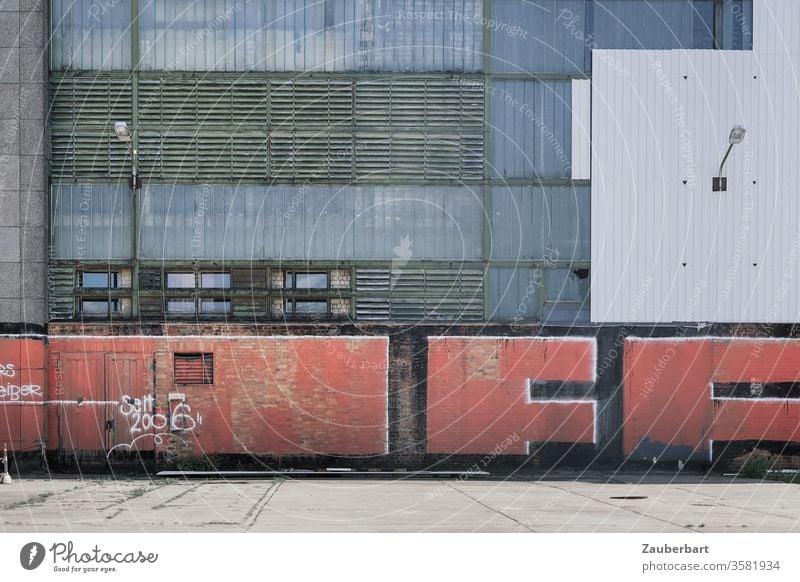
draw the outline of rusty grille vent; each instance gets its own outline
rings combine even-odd
[[[209,353],[196,353],[192,354],[174,354],[174,368],[175,384],[213,384],[214,369],[213,364],[213,354]]]

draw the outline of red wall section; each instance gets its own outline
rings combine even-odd
[[[139,435],[169,433],[171,438],[194,448],[195,453],[312,454],[381,454],[387,451],[387,338],[261,337],[206,337],[98,338],[51,337],[51,392],[61,420],[60,444],[64,448],[78,450],[129,446]],[[173,373],[173,353],[214,353],[214,385],[176,385]],[[141,438],[132,445],[137,448],[153,448],[153,439]],[[114,431],[97,430],[109,420],[114,420]],[[155,400],[146,398],[155,391]],[[78,406],[78,396],[85,401]]]
[[[0,448],[5,443],[10,451],[34,451],[39,449],[34,441],[44,438],[44,404],[46,388],[45,377],[45,345],[43,339],[35,339],[7,337],[0,339]]]
[[[626,342],[624,361],[624,418],[623,435],[624,453],[634,459],[657,457],[663,460],[709,459],[712,441],[755,440],[761,439],[790,442],[800,440],[800,399],[712,398],[712,384],[730,382],[788,382],[800,380],[800,340],[718,339],[680,340],[644,340],[632,339]]]
[[[527,442],[593,443],[595,436],[595,402],[529,402],[528,384],[530,379],[569,381],[593,381],[595,377],[595,343],[594,339],[445,337],[429,339],[428,362],[427,418],[428,452],[481,454],[501,452],[505,454],[527,454]]]

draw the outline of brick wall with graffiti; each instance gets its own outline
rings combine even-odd
[[[45,438],[44,408],[45,392],[45,343],[43,338],[0,337],[0,447],[4,444],[14,451],[25,451],[38,450],[37,441]]]
[[[281,336],[95,336],[0,337],[0,445],[6,443],[13,452],[35,452],[44,438],[48,449],[69,457],[106,460],[135,452],[157,452],[168,458],[184,455],[230,454],[305,457],[330,455],[364,459],[389,456],[397,464],[454,455],[501,457],[536,455],[544,446],[559,445],[568,461],[571,451],[584,451],[577,464],[596,459],[611,461],[710,461],[721,455],[729,442],[800,443],[800,339],[697,337],[636,338],[619,333],[620,341],[611,343],[613,333],[579,336],[434,335],[410,331],[407,337],[384,335],[314,336],[301,334]],[[391,362],[389,353],[405,357],[409,362]],[[392,351],[392,342],[405,347]]]
[[[699,338],[694,339],[631,339],[626,342],[624,358],[624,455],[633,460],[685,460],[689,459],[708,460],[722,452],[713,444],[739,441],[800,442],[800,340],[730,338]]]

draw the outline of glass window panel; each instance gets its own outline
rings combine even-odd
[[[287,300],[287,312],[292,312],[298,315],[320,314],[327,313],[327,301],[323,300]],[[294,307],[293,312],[291,309],[290,303],[294,303]]]
[[[81,279],[81,286],[84,288],[109,288],[109,273],[105,272],[83,272]]]
[[[228,273],[201,273],[201,288],[222,288],[226,289],[231,287],[231,275]]]
[[[195,284],[195,278],[193,273],[167,273],[167,288],[194,288]]]
[[[109,312],[109,308],[112,313],[116,313],[119,312],[119,299],[107,300],[85,299],[81,303],[81,312],[87,315],[107,315]]]
[[[168,299],[166,305],[167,312],[181,314],[193,314],[195,311],[195,301],[191,298],[175,298],[173,299]]]
[[[226,314],[231,312],[231,301],[223,299],[201,299],[201,312],[207,314]]]
[[[326,289],[328,286],[328,273],[295,273],[295,289]]]

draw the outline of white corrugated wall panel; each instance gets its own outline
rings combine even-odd
[[[753,50],[760,55],[778,55],[783,54],[796,55],[800,54],[800,35],[798,35],[798,27],[800,23],[800,3],[796,0],[754,0],[753,11]]]
[[[800,269],[800,216],[797,199],[800,116],[797,106],[798,82],[786,57],[734,51],[599,51],[594,56],[592,131],[592,320],[600,322],[796,322],[799,308],[796,286]],[[734,147],[723,174],[728,177],[728,192],[712,193],[711,183],[728,145],[728,132],[738,123],[749,130],[743,144]]]
[[[591,173],[591,80],[572,80],[571,103],[572,112],[571,167],[571,177],[575,180],[589,180]]]

